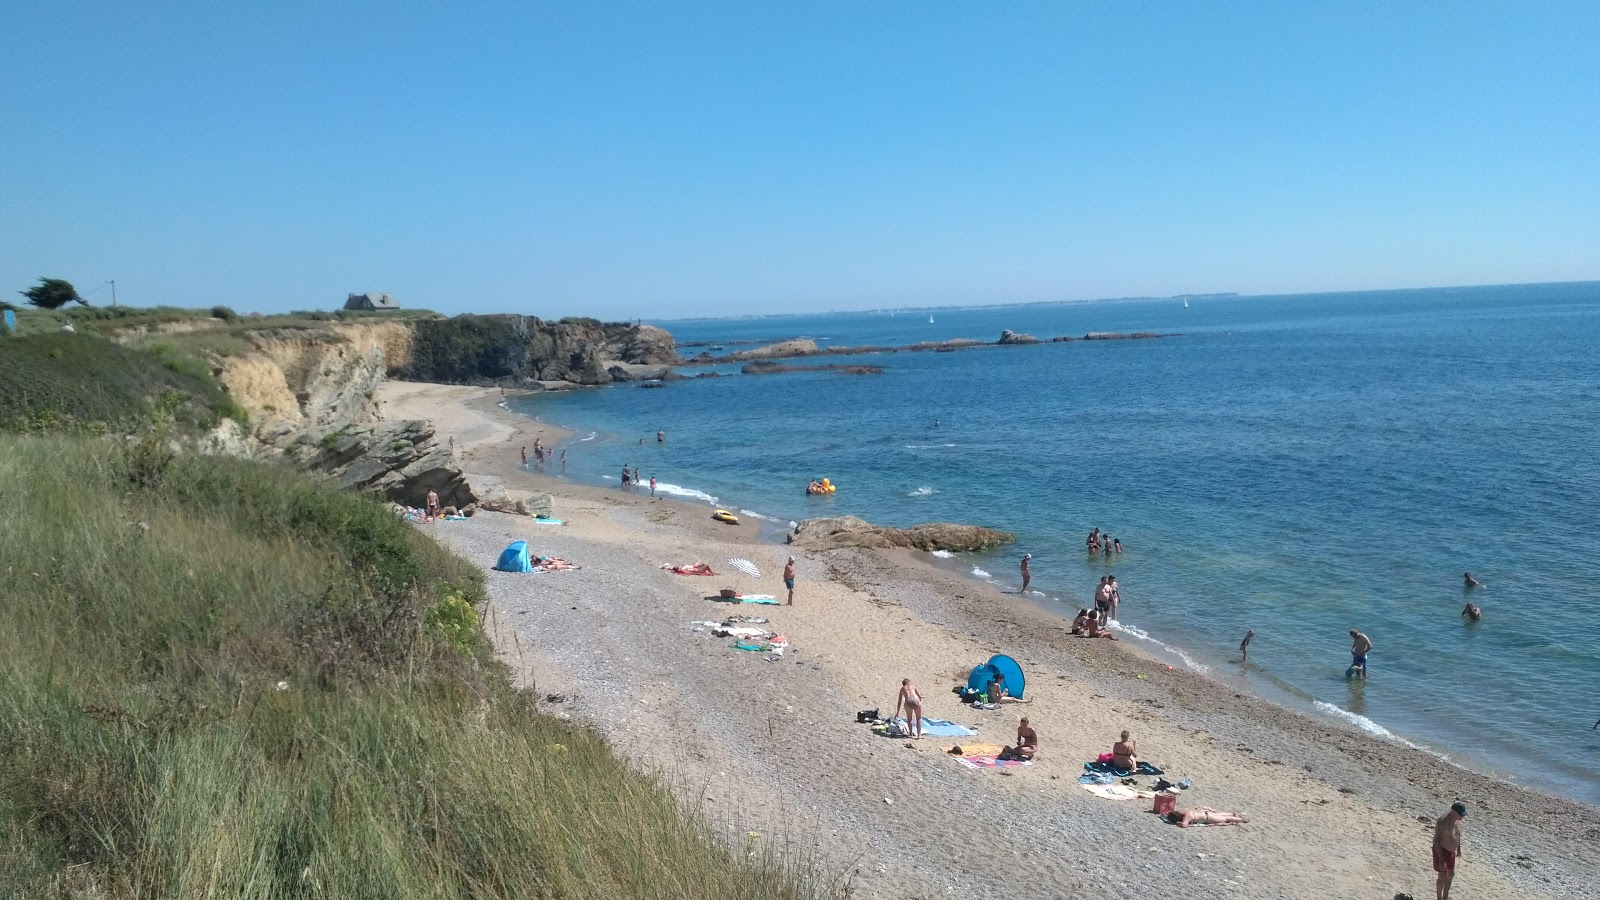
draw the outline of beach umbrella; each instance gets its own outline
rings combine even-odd
[[[741,573],[758,579],[762,576],[759,569],[753,562],[743,558],[730,558],[728,561],[730,566]]]

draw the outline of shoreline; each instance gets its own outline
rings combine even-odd
[[[884,641],[968,647],[969,657],[930,652],[932,671],[918,676],[933,714],[955,719],[953,700],[941,696],[958,661],[969,666],[987,648],[1021,660],[1042,693],[1031,708],[1052,751],[1067,737],[1094,743],[1047,759],[1015,778],[985,782],[1005,799],[1010,783],[1039,781],[1040,769],[1052,769],[1042,787],[1060,804],[1083,795],[1067,791],[1072,757],[1110,742],[1117,722],[1141,732],[1140,739],[1171,748],[1155,755],[1212,789],[1198,795],[1205,803],[1235,804],[1280,826],[1297,815],[1327,821],[1297,822],[1306,851],[1356,839],[1349,849],[1397,890],[1421,896],[1428,885],[1417,879],[1398,881],[1388,852],[1401,843],[1400,872],[1417,870],[1414,843],[1427,837],[1416,817],[1435,815],[1457,797],[1483,812],[1469,822],[1472,844],[1518,851],[1512,860],[1474,852],[1464,864],[1463,879],[1493,876],[1502,889],[1474,896],[1541,896],[1576,888],[1600,859],[1592,807],[1472,772],[1416,749],[1247,694],[1213,676],[1180,670],[1166,671],[1152,651],[1126,639],[1115,646],[1065,636],[1059,615],[1033,603],[996,603],[995,585],[947,571],[911,551],[802,552],[802,583],[862,617],[891,617],[894,637],[808,623],[783,624],[801,660],[823,658],[836,696],[863,707],[892,705],[894,679],[873,667]],[[622,529],[631,545],[674,540],[679,547],[729,546],[763,562],[789,550],[761,540],[759,526],[717,526],[698,504],[662,504],[650,498],[519,469],[515,450],[518,440],[553,439],[564,431],[502,408],[494,389],[396,386],[395,391],[432,404],[420,411],[450,434],[453,424],[481,429],[456,444],[470,477],[553,493],[564,517],[570,507]],[[571,678],[573,691],[597,690],[569,668],[545,659],[538,670],[569,670],[560,676],[541,674],[541,686]],[[601,717],[597,724],[626,746],[647,738]],[[861,738],[861,750],[878,757],[890,743]],[[1089,797],[1101,805],[1078,812],[1135,813]],[[1269,873],[1247,864],[1253,886],[1261,888]],[[1347,886],[1370,893],[1370,872]],[[1341,873],[1322,871],[1315,882],[1326,895],[1326,879]],[[1072,697],[1054,697],[1056,685],[1072,685]],[[799,606],[772,615],[805,619]],[[643,762],[661,764],[648,749],[636,751]],[[701,783],[700,766],[690,766],[689,784]],[[1092,734],[1078,735],[1088,720],[1100,721]],[[1271,841],[1278,858],[1289,850]],[[1329,868],[1312,860],[1310,872]],[[522,645],[538,636],[521,634]]]

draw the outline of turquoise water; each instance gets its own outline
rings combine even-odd
[[[568,475],[599,483],[632,463],[681,494],[696,492],[779,521],[850,513],[887,525],[941,520],[987,524],[1017,532],[1020,542],[1003,554],[946,563],[1013,586],[1018,555],[1033,552],[1036,601],[1069,612],[1086,603],[1099,576],[1115,571],[1125,597],[1120,621],[1129,636],[1165,646],[1210,674],[1560,794],[1600,803],[1600,620],[1600,283],[1292,296],[1145,301],[934,311],[870,314],[662,322],[681,341],[811,337],[833,345],[892,344],[959,337],[993,340],[1004,327],[1044,337],[1098,331],[1182,332],[1164,340],[1077,343],[877,356],[884,376],[801,374],[734,377],[526,398],[517,408],[573,430]],[[1350,627],[1374,639],[1367,683],[1345,682]],[[1084,535],[1094,526],[1121,539],[1126,552],[1111,563],[1084,555]],[[1470,598],[1485,609],[1482,623],[1463,624],[1465,570],[1487,583]],[[804,483],[825,474],[841,487],[832,498],[806,498]],[[1249,668],[1237,664],[1237,644],[1248,627],[1256,631]]]

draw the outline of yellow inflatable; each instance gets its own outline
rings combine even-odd
[[[806,490],[808,495],[831,494],[836,493],[836,486],[827,478],[811,481]]]
[[[713,519],[730,524],[739,524],[739,520],[737,516],[727,510],[719,509],[712,514]]]

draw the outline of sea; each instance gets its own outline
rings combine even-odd
[[[824,346],[896,346],[966,337],[994,342],[1005,328],[1046,338],[1100,332],[1158,332],[1162,339],[1050,343],[792,361],[882,365],[882,375],[815,373],[740,375],[737,363],[710,367],[726,377],[517,397],[511,408],[570,430],[567,478],[617,487],[620,468],[634,465],[666,495],[763,519],[776,537],[795,519],[852,514],[886,526],[938,521],[983,524],[1015,532],[1018,542],[1000,552],[929,559],[994,585],[996,604],[1015,603],[1020,555],[1033,554],[1033,601],[1068,617],[1087,604],[1101,575],[1114,573],[1121,588],[1120,634],[1166,659],[1279,702],[1528,786],[1600,805],[1600,596],[1600,282],[1271,296],[1227,296],[841,313],[654,322],[684,341],[721,346],[720,356],[758,343],[805,336]],[[1347,680],[1351,628],[1371,636],[1368,680]],[[1120,556],[1086,555],[1086,533],[1095,528],[1122,541]],[[806,496],[806,483],[826,475],[839,488],[833,496]],[[1255,632],[1246,666],[1237,648],[1246,630]],[[1467,602],[1482,608],[1481,622],[1462,618]],[[1463,587],[1468,570],[1483,587]]]

